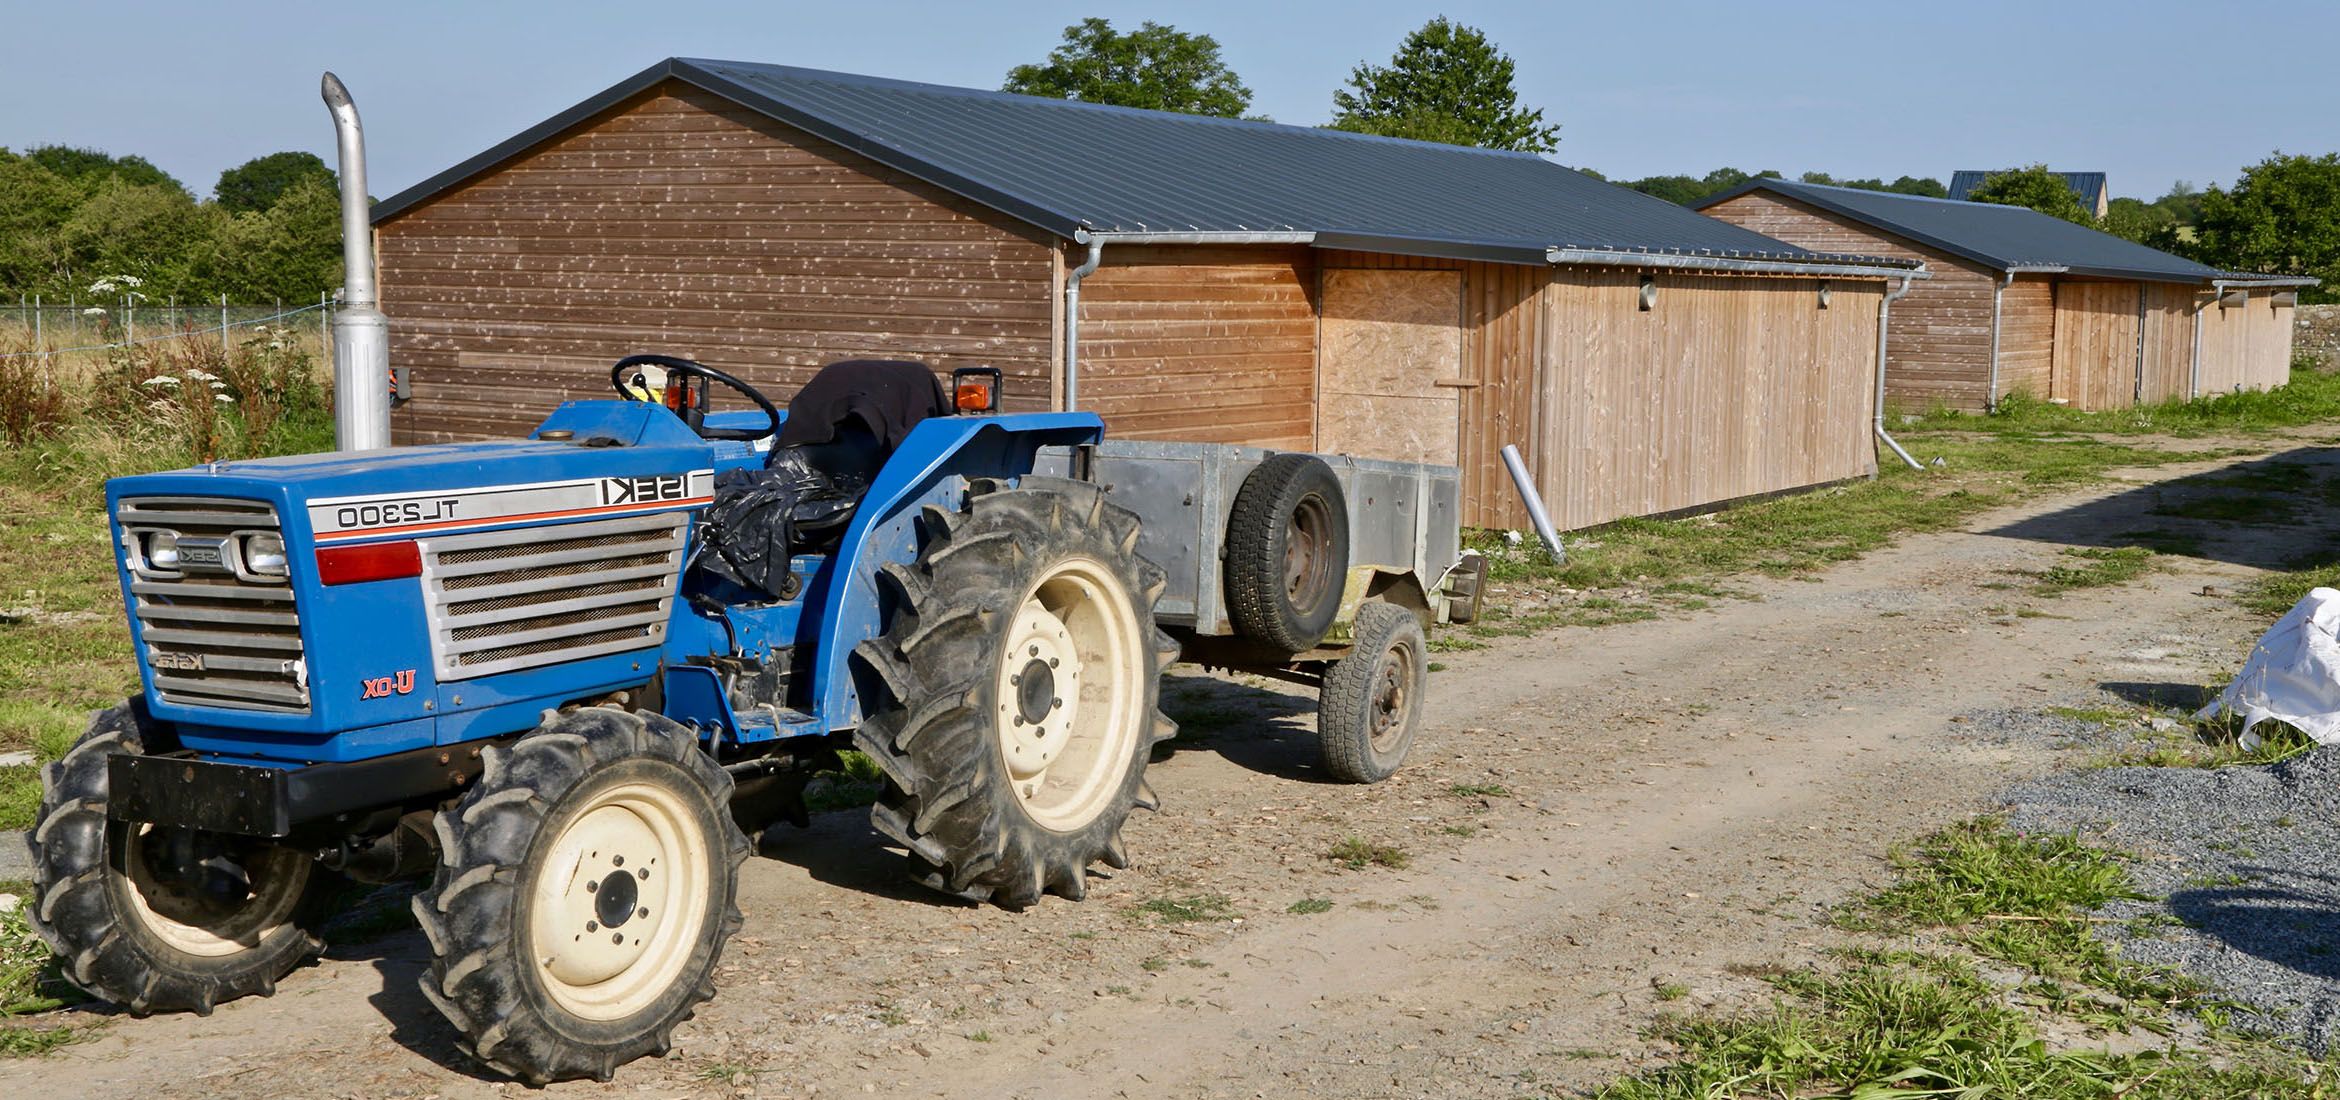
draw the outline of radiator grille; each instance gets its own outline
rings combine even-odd
[[[440,681],[457,680],[648,647],[661,643],[681,571],[686,513],[678,512],[420,540],[435,669]]]
[[[145,497],[120,500],[115,520],[132,566],[131,607],[140,629],[142,652],[159,699],[171,704],[299,714],[310,709],[307,673],[294,596],[285,582],[221,570],[177,572],[152,568],[145,562],[141,539],[149,532],[169,531],[184,539],[234,540],[239,534],[279,531],[280,524],[272,506],[264,502],[215,498]]]

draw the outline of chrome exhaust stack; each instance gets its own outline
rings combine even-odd
[[[322,77],[322,96],[333,118],[337,135],[345,278],[341,306],[333,318],[333,374],[336,446],[342,452],[390,447],[389,414],[392,387],[387,340],[387,317],[379,310],[362,130],[358,113],[346,86],[328,71]]]

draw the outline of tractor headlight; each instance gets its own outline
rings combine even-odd
[[[285,577],[288,571],[286,550],[281,533],[254,533],[245,536],[242,542],[241,553],[245,568],[254,575],[271,577]]]
[[[149,532],[144,536],[143,555],[146,564],[153,569],[176,572],[180,564],[177,533],[165,530]]]

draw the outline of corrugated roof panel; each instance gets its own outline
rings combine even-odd
[[[2003,271],[2018,267],[2062,267],[2074,274],[2173,282],[2206,282],[2222,275],[2212,267],[2026,208],[1767,179],[1760,179],[1698,202],[1701,209],[1754,190],[1768,190]]]
[[[1525,154],[1376,137],[1326,129],[1148,111],[797,68],[728,61],[671,59],[458,167],[386,201],[375,212],[381,221],[665,78],[685,80],[1053,232],[1308,232],[1359,239],[1447,242],[1474,254],[1531,257],[1553,247],[1816,261],[1814,253]]]

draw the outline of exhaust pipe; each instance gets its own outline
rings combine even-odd
[[[322,96],[333,118],[337,136],[345,277],[342,305],[333,320],[333,361],[336,446],[341,451],[369,450],[390,447],[389,413],[392,384],[387,343],[387,317],[379,311],[366,182],[363,135],[359,115],[345,85],[330,71],[322,77]]]

